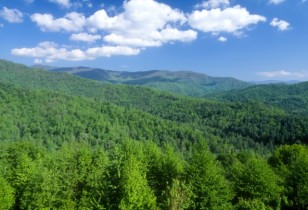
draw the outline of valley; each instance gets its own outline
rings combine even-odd
[[[281,84],[259,85],[245,84],[241,87],[211,90],[206,95],[204,91],[197,97],[187,96],[186,92],[178,92],[166,89],[161,90],[153,89],[147,84],[137,85],[127,81],[156,80],[153,75],[160,75],[160,81],[162,72],[153,71],[127,75],[125,82],[121,74],[122,82],[100,81],[84,78],[66,70],[48,71],[0,60],[0,164],[1,168],[0,179],[1,186],[0,209],[40,209],[44,208],[93,209],[223,209],[284,208],[304,209],[307,205],[306,191],[308,163],[307,82],[289,85]],[[173,74],[164,71],[165,77],[170,77],[167,83],[183,84],[187,87],[184,80],[174,78]],[[180,72],[186,76],[194,73]],[[115,78],[115,73],[107,73]]]

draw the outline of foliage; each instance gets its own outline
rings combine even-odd
[[[272,208],[277,209],[280,205],[280,195],[281,189],[279,185],[279,178],[270,167],[265,160],[259,157],[248,156],[241,158],[243,162],[238,161],[233,164],[231,175],[231,179],[235,185],[233,187],[236,194],[235,202],[238,209],[247,209],[250,205],[252,209]]]
[[[270,163],[281,177],[283,178],[284,182],[284,200],[283,206],[298,209],[308,209],[308,196],[307,198],[308,190],[308,150],[307,146],[299,145],[293,145],[291,146],[287,145],[279,148],[275,151],[273,155],[269,160]]]
[[[231,205],[230,201],[232,197],[232,193],[230,185],[224,176],[224,172],[222,168],[217,164],[217,162],[204,143],[196,145],[192,154],[187,171],[187,176],[188,182],[191,187],[192,193],[192,205],[190,209],[230,209]]]
[[[245,89],[227,91],[223,93],[213,94],[207,95],[206,98],[213,99],[217,99],[225,101],[232,101],[236,102],[241,101],[256,101],[261,102],[268,105],[276,106],[290,113],[299,114],[308,116],[308,82],[304,82],[290,85],[284,84],[280,84],[258,85],[252,86]]]
[[[14,192],[15,194],[14,188],[12,188],[8,182],[1,176],[0,177],[0,209],[9,209],[13,206],[14,202]]]
[[[280,209],[308,209],[308,179],[308,150],[306,145],[308,137],[307,117],[288,112],[275,107],[267,107],[261,102],[218,102],[173,95],[139,87],[107,85],[66,74],[50,73],[7,62],[0,61],[0,209]]]

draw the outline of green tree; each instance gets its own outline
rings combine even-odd
[[[232,192],[230,187],[230,183],[226,179],[224,175],[224,171],[215,158],[215,157],[209,150],[205,143],[200,143],[194,147],[192,155],[188,162],[187,172],[187,176],[188,182],[192,191],[192,203],[190,209],[228,209],[232,208],[230,202],[232,198]]]
[[[164,144],[163,148],[160,148],[152,142],[145,144],[145,155],[147,162],[147,179],[157,198],[157,203],[160,209],[182,209],[188,204],[189,198],[189,191],[184,181],[184,168],[186,163],[180,153],[176,151],[174,147],[169,144]]]
[[[14,198],[15,191],[5,179],[0,175],[0,208],[1,210],[10,209],[13,207],[15,200],[15,196]]]
[[[280,204],[280,196],[281,188],[279,185],[279,178],[263,158],[256,157],[250,156],[242,156],[241,159],[243,162],[238,161],[233,164],[232,168],[231,177],[236,195],[235,201],[237,209],[245,209],[248,205],[255,206],[251,209],[264,208],[261,206],[266,206],[266,208],[278,208]]]
[[[307,146],[301,145],[295,144],[297,145],[288,145],[282,146],[277,149],[269,160],[269,162],[284,181],[284,191],[283,208],[304,209],[308,209],[308,150]]]
[[[125,210],[132,210],[155,209],[156,205],[156,199],[153,192],[148,185],[146,177],[145,169],[141,162],[133,155],[128,155],[127,159],[123,161],[123,166],[121,174],[120,184],[121,196],[121,200],[119,206],[120,209]]]

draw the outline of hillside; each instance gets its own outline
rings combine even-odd
[[[104,84],[94,81],[81,78],[65,73],[51,73],[46,71],[30,69],[24,66],[8,62],[2,62],[2,66],[0,72],[0,81],[1,83],[14,85],[23,89],[60,91],[66,94],[88,97],[100,102],[115,104],[115,105],[148,113],[165,120],[187,125],[191,128],[201,131],[202,135],[209,139],[214,139],[210,136],[220,137],[212,142],[213,148],[220,150],[220,144],[223,142],[234,145],[235,148],[256,148],[255,142],[267,145],[275,145],[299,141],[306,142],[308,134],[308,128],[306,124],[306,118],[301,116],[294,116],[274,107],[268,107],[262,103],[238,102],[239,103],[216,102],[200,99],[177,96],[141,87]]]
[[[202,133],[191,128],[187,125],[174,123],[137,110],[130,109],[126,109],[108,103],[104,103],[83,97],[71,96],[64,94],[47,91],[35,91],[25,90],[9,85],[0,84],[0,111],[1,115],[0,128],[0,142],[5,141],[34,140],[37,144],[48,147],[57,147],[66,142],[79,141],[85,141],[92,145],[111,145],[126,139],[133,139],[141,141],[154,141],[159,145],[167,142],[176,146],[184,144],[187,141],[195,142],[199,140]]]
[[[301,82],[303,83],[291,84],[290,85],[284,84],[275,84],[252,86],[245,89],[229,91],[222,93],[215,94],[211,94],[205,97],[210,99],[230,101],[256,101],[261,102],[282,108],[288,112],[292,113],[303,114],[308,116],[308,82]]]
[[[31,91],[0,83],[0,168],[0,205],[1,209],[98,209],[154,209],[158,206],[164,209],[176,209],[180,206],[199,209],[196,205],[211,209],[218,208],[223,204],[229,208],[251,205],[257,205],[250,199],[257,199],[258,206],[278,208],[282,205],[302,209],[306,206],[306,191],[300,191],[294,195],[293,190],[307,186],[307,146],[298,145],[279,147],[271,156],[268,162],[265,157],[258,156],[265,150],[259,144],[249,145],[257,153],[241,153],[226,142],[219,141],[220,136],[205,135],[198,129],[192,128],[194,124],[175,123],[139,111],[116,106],[91,99],[47,91]],[[215,140],[219,145],[219,157],[212,154],[204,141],[205,139],[211,146]],[[219,123],[226,123],[219,113],[210,112]],[[259,112],[258,107],[251,107],[267,122],[269,115]],[[216,199],[218,202],[206,202],[201,199]],[[278,115],[273,113],[272,124]],[[170,204],[170,199],[178,199],[178,201]],[[218,132],[212,127],[207,132]],[[240,141],[240,135],[233,137]],[[286,200],[276,199],[283,196]],[[301,203],[293,202],[300,199]],[[251,185],[255,186],[251,192]]]
[[[173,72],[169,71],[156,70],[139,72],[130,72],[112,71],[101,69],[95,69],[84,67],[75,67],[71,68],[63,68],[49,69],[49,71],[56,72],[65,72],[77,75],[81,77],[116,84],[123,84],[143,86],[150,87],[159,90],[167,91],[189,96],[203,96],[210,93],[215,93],[235,89],[241,89],[249,86],[253,84],[231,78],[213,77],[204,74],[186,71],[177,71]]]

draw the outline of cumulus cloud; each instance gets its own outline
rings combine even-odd
[[[70,37],[70,40],[76,41],[89,42],[89,43],[94,42],[97,40],[101,39],[102,37],[99,35],[95,35],[87,33],[80,33],[76,34],[72,34]]]
[[[84,34],[85,34],[84,30],[87,30],[92,33],[102,32],[105,36],[103,40],[108,43],[113,45],[141,47],[149,47],[160,46],[164,43],[177,41],[186,42],[191,41],[197,38],[197,32],[190,29],[182,30],[181,28],[187,21],[185,14],[178,9],[174,9],[165,4],[156,2],[155,0],[130,0],[123,3],[123,12],[110,17],[105,9],[98,10],[92,15],[86,18],[84,15],[76,12],[69,13],[62,18],[55,18],[50,14],[42,14],[36,13],[31,16],[31,20],[37,24],[42,31],[50,31],[83,32],[82,38],[76,35],[71,36],[72,40],[80,39],[84,40],[88,40],[89,37],[85,38]]]
[[[61,6],[61,7],[68,8],[71,6],[70,0],[49,0],[49,2],[55,3]]]
[[[225,9],[218,8],[209,10],[200,10],[202,11],[197,10],[192,13],[189,17],[189,24],[195,29],[200,30],[204,32],[221,32],[236,33],[240,31],[245,29],[251,25],[254,25],[260,22],[265,22],[266,18],[262,16],[258,15],[253,15],[248,12],[247,9],[238,5],[233,7],[229,7]]]
[[[226,42],[227,40],[227,38],[222,36],[221,35],[218,39],[218,41],[222,42]]]
[[[162,43],[160,41],[145,39],[140,38],[136,37],[125,37],[125,36],[114,33],[113,33],[104,37],[104,41],[110,44],[112,44],[122,46],[141,47],[157,47],[162,45]]]
[[[110,32],[104,38],[105,42],[115,45],[141,47],[151,47],[160,46],[164,43],[175,41],[179,41],[186,42],[191,41],[197,38],[197,32],[190,30],[183,30],[179,29],[187,20],[184,13],[165,4],[157,2],[153,0],[132,0],[124,3],[123,7],[124,11],[116,16],[109,16],[106,10],[103,9],[96,12],[87,19],[88,27],[91,32],[100,31],[105,31]]]
[[[110,57],[114,55],[121,55],[130,56],[139,54],[141,50],[139,49],[129,47],[121,46],[104,46],[102,47],[90,48],[87,50],[86,51],[87,55],[95,57]]]
[[[40,61],[42,63],[43,61],[47,63],[54,62],[52,61],[59,60],[77,61],[86,60],[92,60],[98,57],[109,57],[115,55],[136,55],[140,53],[140,49],[136,49],[128,47],[114,46],[107,46],[92,48],[86,50],[76,49],[69,50],[64,47],[59,47],[56,43],[50,42],[40,42],[37,47],[31,48],[20,48],[12,49],[11,53],[14,55],[28,57],[34,57],[36,62]]]
[[[101,56],[126,55],[137,55],[143,50],[149,47],[158,47],[168,43],[181,42],[191,42],[197,38],[198,34],[197,30],[208,33],[215,34],[218,41],[224,42],[228,39],[218,34],[223,33],[231,33],[235,35],[241,34],[246,29],[250,26],[266,21],[265,17],[259,15],[251,14],[247,9],[240,6],[230,6],[230,0],[207,0],[196,6],[194,11],[189,14],[163,3],[153,0],[125,0],[119,12],[111,12],[103,8],[96,11],[91,15],[87,16],[83,14],[75,12],[68,13],[62,17],[55,17],[51,14],[46,14],[36,13],[31,15],[31,19],[43,32],[67,32],[70,40],[92,43],[100,41],[100,46],[87,49],[78,49],[72,50],[68,47],[51,46],[46,46],[42,43],[35,47],[31,48],[21,48],[13,49],[12,52],[15,55],[35,57],[35,59],[44,60],[44,62],[58,60],[79,60],[94,59]],[[48,0],[66,7],[72,6],[75,4],[68,0]],[[82,3],[90,3],[87,0],[83,0]]]
[[[285,1],[286,0],[269,0],[269,3],[272,4],[276,4],[276,5],[281,3]]]
[[[284,31],[289,29],[290,28],[290,24],[287,22],[283,20],[279,20],[278,18],[274,18],[271,22],[270,25],[274,27],[277,27],[280,31]]]
[[[51,31],[55,32],[60,31],[77,32],[82,31],[84,26],[86,22],[86,20],[83,14],[75,12],[72,12],[67,14],[62,18],[56,19],[50,14],[44,14],[36,13],[32,15],[31,16],[31,20],[37,24],[38,26],[43,31]]]
[[[122,15],[111,17],[108,16],[107,12],[103,9],[97,11],[87,19],[88,28],[92,31],[95,32],[99,30],[120,30],[123,28],[128,28],[129,22],[124,19]]]
[[[6,7],[3,7],[2,11],[1,9],[0,12],[0,17],[4,18],[6,20],[11,23],[19,23],[23,22],[23,13],[20,11],[16,9],[10,9]]]
[[[97,47],[84,50],[69,50],[64,47],[47,46],[43,46],[41,42],[37,47],[31,48],[20,48],[11,50],[14,55],[35,57],[37,59],[41,59],[45,58],[50,61],[61,59],[68,60],[74,60],[93,59],[100,56],[127,55],[137,55],[143,50],[148,47],[157,47],[167,43],[180,42],[189,42],[197,39],[197,32],[188,28],[186,15],[178,9],[174,9],[167,5],[153,0],[131,0],[129,1],[124,1],[122,12],[111,15],[105,9],[101,9],[86,18],[82,13],[72,12],[67,14],[63,17],[57,18],[50,14],[42,14],[38,13],[31,15],[31,19],[43,32],[57,32],[61,31],[71,33],[69,40],[87,42],[94,42],[98,40],[102,40],[101,47]]]
[[[198,4],[194,7],[199,8],[211,9],[215,8],[226,7],[230,5],[230,1],[228,0],[206,0],[208,1],[204,1],[200,4]]]
[[[257,75],[258,75],[269,78],[278,78],[298,79],[303,79],[308,78],[308,71],[300,71],[294,72],[282,70],[280,71],[274,71],[258,72]]]
[[[44,61],[41,59],[35,59],[34,62],[36,64],[42,64]]]

